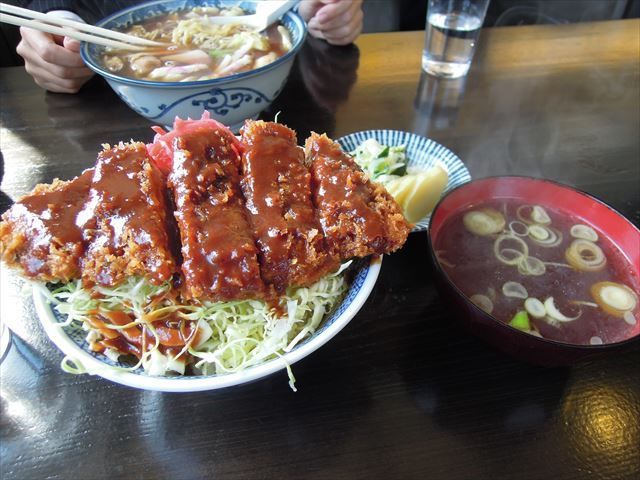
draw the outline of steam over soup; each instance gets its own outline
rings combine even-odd
[[[627,339],[636,330],[639,317],[637,273],[614,244],[597,231],[580,220],[564,212],[539,205],[524,205],[518,200],[502,200],[478,205],[455,214],[444,224],[435,244],[438,260],[453,282],[472,302],[499,320],[528,333],[553,340],[577,344],[597,344],[618,342]]]
[[[210,17],[221,15],[241,16],[248,13],[238,7],[220,9],[213,7],[197,7],[151,18],[125,29],[124,33],[169,44],[167,48],[155,48],[141,52],[106,47],[101,57],[101,64],[109,71],[128,78],[162,82],[181,82],[213,79],[251,70],[270,64],[293,48],[290,34],[284,26],[275,23],[264,32],[258,32],[251,26],[237,24],[217,25],[211,23]]]

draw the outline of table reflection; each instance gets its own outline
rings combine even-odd
[[[456,124],[458,114],[464,95],[467,80],[466,76],[455,79],[449,79],[437,78],[422,71],[414,101],[414,116],[413,131],[428,137],[429,132],[451,128]]]
[[[357,45],[337,47],[315,38],[308,38],[299,53],[288,81],[282,93],[260,117],[266,120],[273,120],[276,113],[281,112],[280,120],[297,131],[299,141],[307,138],[311,131],[322,132],[332,136],[335,130],[335,113],[339,106],[346,102],[357,78],[360,55]]]
[[[603,476],[615,475],[622,468],[629,472],[640,472],[640,457],[637,453],[640,442],[640,426],[637,422],[638,406],[636,399],[615,382],[603,379],[599,384],[579,384],[574,386],[564,399],[562,406],[562,424],[567,431],[566,437],[571,440],[571,447],[578,463],[590,470],[599,470]],[[636,450],[635,456],[628,454]]]

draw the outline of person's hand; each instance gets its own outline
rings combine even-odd
[[[17,47],[16,51],[25,60],[25,69],[39,86],[53,92],[75,93],[93,76],[93,72],[86,67],[79,54],[80,44],[77,40],[50,34],[24,27],[20,27],[20,33],[22,38]]]
[[[329,43],[335,45],[346,45],[352,43],[362,31],[363,21],[362,0],[303,0],[299,7],[299,13],[308,24],[309,32],[313,37],[324,39]]]

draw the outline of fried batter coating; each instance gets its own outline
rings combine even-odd
[[[391,253],[404,245],[412,226],[404,218],[401,208],[384,187],[371,181],[350,156],[343,152],[339,145],[324,135],[312,133],[305,143],[306,160],[310,168],[312,179],[313,200],[328,244],[333,254],[345,259],[376,254]]]
[[[0,254],[3,261],[9,266],[19,269],[27,277],[41,281],[61,281],[66,282],[80,277],[80,259],[84,252],[82,229],[75,224],[75,217],[83,206],[88,194],[94,169],[90,169],[71,181],[54,180],[51,185],[45,184],[38,185],[30,194],[23,197],[4,213],[0,225]]]
[[[321,227],[315,215],[311,197],[311,176],[304,163],[304,152],[297,144],[296,133],[282,124],[259,121],[247,121],[241,131],[244,150],[242,157],[243,175],[241,183],[255,239],[260,251],[259,256],[262,276],[266,283],[274,285],[276,291],[283,292],[287,286],[307,286],[339,267],[339,259],[328,254]]]
[[[173,191],[176,208],[175,216],[180,230],[183,260],[182,269],[185,279],[185,294],[189,297],[216,300],[226,300],[264,297],[265,289],[261,279],[255,243],[247,220],[240,188],[240,159],[236,150],[232,146],[233,139],[228,132],[220,130],[190,128],[190,130],[175,136],[173,143],[172,169],[167,182]]]
[[[171,279],[176,270],[175,261],[171,252],[166,203],[163,179],[160,171],[149,162],[144,143],[119,143],[112,148],[108,146],[99,154],[94,173],[88,200],[84,208],[78,215],[76,223],[83,228],[87,251],[81,262],[83,280],[87,285],[96,284],[111,286],[118,284],[129,276],[141,276],[158,285]]]
[[[223,301],[242,299],[275,299],[291,286],[309,286],[338,267],[341,260],[393,252],[404,244],[411,227],[402,214],[401,208],[382,186],[374,183],[338,145],[325,135],[313,134],[307,139],[304,152],[297,144],[296,133],[282,124],[248,120],[242,130],[242,143],[216,122],[204,117],[202,121],[185,120],[170,132],[160,131],[149,150],[168,172],[168,178],[150,161],[145,144],[134,142],[108,146],[99,154],[96,166],[70,182],[56,180],[50,185],[40,185],[30,194],[22,198],[4,214],[0,223],[0,256],[7,265],[18,268],[28,277],[41,281],[67,282],[80,277],[85,285],[115,286],[128,277],[140,275],[156,285],[176,278],[181,270],[184,282],[179,293],[188,299]],[[178,240],[173,233],[179,228],[182,259],[176,252]]]

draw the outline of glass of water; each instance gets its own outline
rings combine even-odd
[[[425,42],[422,57],[422,67],[428,73],[439,77],[458,78],[467,74],[473,57],[480,32],[488,6],[490,0],[428,0]]]

